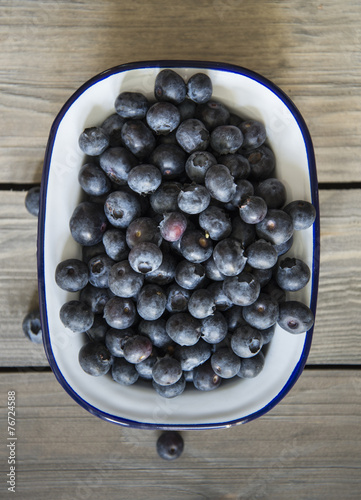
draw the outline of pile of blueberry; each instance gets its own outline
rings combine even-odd
[[[79,363],[85,372],[94,376],[110,373],[118,384],[130,385],[141,379],[149,380],[159,395],[169,398],[181,394],[188,383],[200,391],[216,389],[224,379],[256,377],[264,366],[264,348],[272,338],[276,323],[290,333],[297,334],[309,330],[315,321],[311,310],[301,302],[286,299],[286,292],[300,290],[310,280],[310,269],[301,259],[283,256],[291,248],[294,230],[306,229],[313,224],[316,214],[312,204],[299,200],[287,204],[284,184],[274,176],[276,158],[266,142],[266,130],[262,123],[235,115],[220,102],[212,99],[212,82],[205,73],[194,74],[186,83],[174,70],[164,69],[156,76],[153,102],[139,92],[122,92],[115,101],[115,112],[100,125],[85,129],[79,138],[79,147],[88,156],[77,177],[86,198],[75,209],[70,221],[71,235],[82,246],[83,260],[67,259],[57,266],[55,280],[62,289],[80,293],[79,300],[72,300],[61,306],[60,315],[62,323],[76,334],[87,333],[87,341],[79,351]]]

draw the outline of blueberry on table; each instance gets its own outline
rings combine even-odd
[[[170,69],[165,69],[159,72],[155,80],[154,94],[156,99],[159,101],[167,101],[176,104],[183,102],[186,97],[187,90],[186,85],[182,77],[174,71]]]
[[[117,147],[109,147],[99,158],[99,163],[101,168],[111,181],[119,185],[126,185],[127,183],[129,173],[133,167],[137,166],[138,161],[132,153],[125,148],[119,146]]]
[[[266,130],[264,124],[256,120],[249,119],[241,122],[238,126],[242,133],[244,137],[242,148],[246,150],[250,150],[258,148],[265,142],[266,138]]]
[[[97,156],[101,154],[108,148],[109,144],[109,138],[107,134],[99,127],[91,127],[84,130],[79,137],[78,143],[80,148],[86,155],[93,156]]]
[[[279,326],[288,332],[293,334],[297,334],[306,332],[313,326],[314,322],[314,315],[310,308],[304,304],[298,301],[284,301],[279,306],[279,315],[278,322]]]
[[[163,385],[156,383],[153,379],[152,381],[152,385],[156,392],[160,396],[168,399],[176,397],[182,394],[184,391],[186,387],[186,381],[184,376],[182,374],[182,376],[176,383],[169,385]]]
[[[157,441],[157,449],[158,455],[162,458],[166,460],[172,460],[177,458],[183,453],[184,443],[183,439],[179,433],[174,431],[167,431],[160,435]]]
[[[115,101],[114,105],[116,112],[120,117],[124,118],[137,119],[141,119],[145,117],[149,107],[149,103],[147,98],[142,94],[138,92],[121,92],[117,97]]]
[[[128,185],[131,189],[137,193],[142,195],[146,195],[155,192],[160,185],[162,181],[162,176],[160,170],[155,166],[151,164],[142,164],[132,168],[128,175]]]
[[[153,151],[150,156],[151,163],[158,167],[164,179],[167,180],[178,178],[184,173],[186,158],[186,154],[184,150],[176,143],[170,144],[159,144]]]
[[[310,278],[311,274],[310,270],[307,264],[300,259],[287,257],[280,261],[277,267],[275,278],[277,283],[283,290],[290,291],[297,291],[303,288],[308,282]]]
[[[257,224],[261,222],[265,218],[267,214],[267,205],[265,201],[261,197],[252,195],[254,196],[248,196],[241,198],[239,208],[239,214],[241,219],[248,224]]]
[[[243,135],[241,131],[238,127],[231,125],[222,125],[217,127],[211,132],[210,139],[210,144],[214,151],[221,155],[234,154],[242,146],[243,140]]]
[[[157,134],[166,135],[176,129],[180,123],[180,114],[178,108],[173,104],[169,102],[157,102],[150,107],[147,113],[146,118],[147,123],[151,130],[152,130]]]
[[[199,214],[199,224],[202,229],[208,234],[211,239],[217,241],[225,238],[231,234],[232,228],[232,224],[230,219],[227,213],[223,208],[211,205]]]
[[[175,349],[174,356],[180,363],[181,367],[183,371],[189,371],[202,364],[210,358],[212,353],[212,349],[210,344],[200,339],[195,345],[189,346],[177,346]]]
[[[316,218],[316,210],[314,206],[310,203],[306,201],[302,200],[295,200],[284,207],[284,210],[292,219],[295,230],[303,230],[309,228],[314,222]]]
[[[254,327],[261,330],[269,328],[277,322],[279,315],[279,305],[277,301],[271,296],[267,294],[262,292],[257,299],[257,300],[250,305],[243,308],[243,316],[247,323]]]
[[[94,376],[98,376],[105,375],[110,369],[113,362],[113,357],[110,353],[106,347],[103,342],[97,341],[99,342],[89,342],[83,345],[80,350],[78,356],[79,363],[82,369],[88,374]]]
[[[244,271],[237,275],[230,277],[226,277],[223,283],[223,293],[231,300],[234,305],[243,306],[248,306],[254,303],[258,299],[261,288],[259,281],[253,274]]]
[[[80,292],[80,301],[83,302],[89,306],[94,314],[102,314],[104,309],[105,305],[111,297],[111,294],[109,290],[110,289],[98,288],[90,284],[87,284]]]
[[[100,196],[109,193],[111,189],[111,182],[109,178],[101,168],[97,165],[93,163],[85,163],[80,170],[78,176],[78,180],[80,185],[84,191],[86,193],[93,196]]]
[[[188,214],[198,214],[205,210],[208,206],[211,200],[211,196],[207,188],[200,184],[193,183],[183,187],[180,192],[177,200],[179,209]]]
[[[93,324],[94,320],[94,314],[91,309],[88,305],[80,301],[76,300],[72,300],[63,304],[61,308],[59,313],[60,319],[64,326],[71,330],[75,333],[83,333],[90,329]]]
[[[256,230],[258,237],[270,242],[275,245],[281,245],[290,239],[293,234],[293,223],[291,218],[285,211],[278,209],[269,209],[266,215],[262,221],[256,224]]]
[[[140,335],[134,335],[125,340],[123,346],[123,350],[124,358],[129,362],[135,364],[142,362],[150,356],[153,348],[151,340],[147,337]]]
[[[148,157],[155,147],[156,143],[155,137],[152,132],[142,121],[138,120],[130,120],[125,123],[122,128],[121,135],[122,140],[124,144],[129,150],[133,155],[141,160]]]
[[[156,191],[156,192],[151,194],[149,198],[152,209],[158,214],[164,214],[168,212],[173,212],[178,211],[178,205],[177,201],[179,193],[182,187],[180,183],[176,182],[164,182]]]
[[[114,296],[108,300],[104,307],[104,317],[109,326],[113,328],[120,329],[124,329],[128,328],[132,326],[135,320],[136,316],[136,309],[134,303],[131,299]]]
[[[262,239],[258,239],[246,248],[247,264],[256,269],[262,269],[260,270],[271,269],[277,263],[278,255],[276,250],[272,244]]]
[[[187,94],[188,98],[198,104],[202,104],[208,102],[211,98],[213,90],[212,82],[209,76],[204,73],[196,73],[190,77],[187,83]]]
[[[193,292],[188,302],[188,310],[191,315],[195,318],[200,319],[206,318],[214,313],[216,309],[216,305],[212,294],[209,290],[205,289],[198,289]]]
[[[175,313],[167,320],[166,325],[166,329],[167,333],[171,339],[175,342],[180,345],[186,345],[188,346],[196,344],[200,337],[201,333],[201,324],[199,320],[193,317],[188,313]]]
[[[40,311],[36,310],[29,313],[24,317],[22,324],[23,333],[27,336],[29,340],[33,342],[38,344],[42,343],[42,328],[40,316]]]
[[[180,362],[174,358],[167,356],[159,359],[154,365],[152,371],[153,380],[160,385],[171,385],[177,382],[182,376],[182,368]]]
[[[186,260],[182,260],[176,267],[175,280],[178,285],[188,290],[192,290],[200,286],[204,282],[205,276],[205,269],[202,264],[197,263],[193,263]]]
[[[231,338],[231,348],[236,355],[242,358],[249,358],[254,356],[259,353],[263,345],[263,340],[262,335],[259,330],[256,329],[249,325],[243,325],[236,329]]]
[[[187,227],[188,222],[186,216],[180,212],[169,212],[164,215],[159,225],[160,231],[161,236],[167,241],[173,242],[179,240],[183,235]]]
[[[178,143],[186,152],[190,154],[196,151],[206,150],[209,144],[209,133],[204,124],[200,120],[193,118],[194,119],[189,119],[182,122],[177,129],[176,134],[176,138]]]
[[[261,350],[258,354],[252,357],[242,359],[240,368],[237,374],[238,377],[248,379],[256,377],[262,370],[264,366],[265,359],[264,355]]]
[[[192,262],[197,263],[201,263],[205,261],[212,256],[213,246],[211,239],[206,237],[203,231],[197,229],[193,230],[190,229],[185,231],[180,241],[180,251],[184,258]]]
[[[149,242],[142,242],[137,244],[130,250],[128,258],[129,263],[133,270],[139,273],[145,274],[153,271],[159,268],[162,262],[163,256],[162,252],[156,244]]]
[[[214,249],[213,254],[214,261],[217,267],[222,274],[226,276],[235,276],[242,272],[245,266],[247,259],[244,254],[244,250],[240,242],[232,238],[225,238],[217,243]]]
[[[199,390],[204,391],[210,391],[216,389],[220,386],[222,379],[220,376],[215,373],[211,365],[210,359],[204,363],[195,368],[194,367],[193,381],[194,387]]]
[[[207,317],[201,320],[201,338],[206,342],[210,344],[217,344],[226,338],[228,331],[228,325],[226,320],[223,314],[219,311],[215,311],[213,315]]]
[[[144,275],[133,270],[127,260],[123,260],[112,265],[108,279],[108,285],[110,290],[114,295],[125,298],[129,298],[137,296],[143,286],[144,280]]]
[[[106,254],[112,259],[116,261],[121,261],[127,258],[129,251],[126,241],[126,234],[120,229],[112,228],[105,231],[102,240]]]
[[[111,374],[114,381],[122,385],[126,385],[127,386],[132,385],[139,379],[139,374],[135,367],[135,365],[129,362],[123,358],[115,358],[112,365],[111,370]]]
[[[277,209],[282,208],[286,201],[286,190],[284,185],[279,179],[273,178],[268,178],[259,183],[256,188],[256,195],[264,199],[266,203],[268,208],[273,209]]]
[[[89,274],[89,282],[94,286],[100,288],[108,288],[109,286],[108,280],[110,271],[112,266],[113,266],[114,262],[107,254],[103,254],[94,257],[88,262]]]
[[[101,242],[104,233],[107,228],[107,217],[105,216],[103,206],[93,202],[83,201],[74,210],[69,223],[71,234],[74,240],[81,245],[86,246],[91,246]]]
[[[193,181],[197,183],[204,183],[206,173],[209,167],[218,163],[213,154],[207,151],[196,151],[187,158],[185,165],[185,170],[189,178]]]
[[[55,280],[58,286],[64,290],[71,292],[75,292],[80,290],[84,288],[87,284],[89,280],[89,272],[87,264],[81,260],[72,258],[63,261],[58,264],[55,271]]]
[[[134,336],[135,335],[134,331],[130,328],[125,329],[121,330],[113,328],[109,328],[109,325],[108,330],[105,335],[104,342],[107,348],[112,355],[116,357],[124,357],[124,353],[123,349],[125,341]]]
[[[127,228],[132,221],[141,215],[141,206],[137,196],[133,193],[129,193],[125,191],[117,190],[109,194],[104,205],[104,210],[106,217],[112,226],[123,229]]]
[[[233,378],[239,372],[241,365],[241,360],[229,347],[224,347],[219,349],[212,355],[211,360],[211,365],[214,372],[222,378],[227,379]]]
[[[137,311],[140,317],[148,321],[155,320],[159,319],[163,314],[165,310],[166,306],[167,298],[162,288],[155,284],[149,284],[143,286],[139,293],[137,300]]]
[[[250,165],[251,171],[251,177],[256,180],[262,180],[270,177],[274,170],[275,166],[275,159],[274,154],[270,148],[264,145],[263,145],[258,148],[250,151],[251,152],[244,152],[245,157],[248,159]]]
[[[36,217],[38,217],[39,213],[40,195],[40,186],[34,186],[28,190],[26,195],[25,198],[25,206],[28,212],[32,215]]]
[[[230,202],[234,196],[236,192],[236,185],[232,176],[229,170],[226,166],[220,164],[216,164],[209,167],[206,173],[205,178],[205,185],[213,198],[224,203]]]
[[[207,129],[211,131],[218,126],[225,125],[229,123],[230,119],[230,113],[225,105],[217,101],[213,100],[209,100],[209,101],[203,104],[199,104],[196,109],[196,117],[204,123]]]
[[[109,146],[114,147],[122,145],[121,134],[121,130],[126,120],[120,116],[116,112],[105,119],[101,126],[102,130],[108,135],[109,139]]]

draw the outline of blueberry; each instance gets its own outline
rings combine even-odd
[[[281,208],[286,202],[286,190],[284,184],[279,180],[275,178],[268,178],[259,183],[256,188],[256,195],[264,199],[268,207],[268,208],[275,209]]]
[[[228,296],[226,296],[223,290],[223,283],[218,281],[210,284],[207,289],[212,295],[216,306],[216,310],[223,311],[225,311],[233,306],[233,304],[231,300],[230,300]]]
[[[219,157],[218,162],[223,165],[227,166],[231,174],[235,180],[245,179],[249,176],[250,172],[250,166],[248,161],[243,155],[239,154],[226,154]]]
[[[205,342],[201,339],[194,345],[190,346],[178,346],[175,351],[174,355],[179,362],[183,371],[189,371],[202,364],[210,358],[212,353],[211,346],[210,344]]]
[[[153,151],[150,156],[150,160],[154,165],[158,167],[164,179],[170,180],[173,179],[178,178],[184,173],[186,158],[186,153],[178,144],[161,144],[156,147]]]
[[[89,342],[83,345],[80,350],[78,356],[79,363],[82,369],[88,374],[94,376],[98,376],[105,375],[110,369],[113,362],[113,357],[105,346],[104,343],[99,341],[100,342]]]
[[[255,240],[256,236],[256,232],[255,225],[245,223],[237,214],[232,220],[232,231],[230,237],[239,241],[242,247],[246,248]]]
[[[229,210],[238,210],[241,205],[243,199],[254,195],[254,189],[253,184],[249,181],[245,179],[238,179],[235,183],[236,187],[235,193],[231,200],[225,207]]]
[[[285,330],[290,333],[297,334],[306,332],[311,329],[314,323],[314,315],[310,308],[304,304],[300,302],[296,301],[285,301],[280,304],[279,309],[279,315],[278,322],[279,326]]]
[[[114,106],[117,114],[123,118],[137,119],[141,119],[145,117],[148,109],[149,105],[148,99],[142,94],[138,92],[123,92],[117,96]]]
[[[152,371],[153,367],[157,361],[157,351],[153,348],[152,352],[150,356],[139,363],[133,365],[135,368],[137,372],[142,379],[151,380],[153,379],[152,375]]]
[[[243,317],[242,310],[243,312],[243,308],[242,306],[232,305],[234,306],[226,311],[225,311],[224,315],[226,319],[228,327],[228,330],[231,332],[235,331],[235,330],[246,323]]]
[[[204,123],[208,130],[212,130],[219,126],[228,124],[230,120],[230,113],[226,106],[219,102],[214,100],[210,100],[206,103],[198,105],[196,111],[196,117]]]
[[[249,119],[242,122],[238,125],[244,137],[244,140],[242,145],[242,149],[250,150],[258,148],[265,142],[266,138],[266,130],[264,124],[256,120]]]
[[[189,99],[185,99],[182,103],[178,104],[178,110],[180,114],[180,120],[181,122],[187,119],[193,118],[195,117],[196,107],[196,103],[193,101]]]
[[[209,360],[194,369],[193,382],[195,388],[202,391],[210,391],[215,389],[219,387],[221,383],[222,379],[220,376],[216,374],[212,368],[210,360]]]
[[[271,280],[264,286],[262,292],[266,293],[272,297],[276,302],[280,303],[285,301],[286,299],[286,292],[280,288],[276,282],[272,277]]]
[[[240,306],[248,306],[254,303],[257,299],[260,293],[260,289],[261,289],[259,281],[250,273],[246,272],[242,272],[236,276],[230,277],[226,277],[223,283],[223,291],[227,297],[231,300],[233,304]]]
[[[103,207],[96,203],[84,201],[79,204],[74,210],[69,223],[71,234],[74,240],[81,245],[86,246],[91,246],[101,242],[103,234],[107,227],[107,218],[105,217]]]
[[[259,281],[261,288],[262,288],[269,283],[269,282],[272,278],[273,274],[273,268],[264,269],[250,268],[250,271],[253,276]]]
[[[89,306],[86,304],[77,300],[72,300],[67,302],[61,307],[59,316],[61,321],[63,325],[71,330],[75,333],[82,333],[87,331],[93,325],[94,319],[94,314]]]
[[[140,203],[135,194],[119,190],[117,191],[113,191],[107,198],[104,207],[105,214],[110,223],[115,227],[123,229],[127,228],[133,220],[140,216],[141,212],[141,208]]]
[[[190,297],[188,304],[188,310],[192,316],[198,319],[202,319],[207,317],[213,314],[216,309],[215,301],[212,294],[209,290],[205,289],[199,289],[194,291]]]
[[[260,293],[258,299],[250,305],[243,308],[243,316],[247,323],[256,328],[260,330],[266,329],[270,327],[277,322],[279,315],[279,307],[278,302],[275,301],[272,296],[265,293]]]
[[[267,213],[266,217],[260,222],[256,226],[256,230],[258,237],[270,242],[275,245],[280,245],[286,242],[292,237],[293,233],[293,223],[291,217],[287,213],[282,210],[276,209],[270,209]]]
[[[257,196],[247,196],[242,198],[239,207],[239,214],[242,220],[248,224],[257,224],[265,218],[267,214],[267,205],[265,201],[261,197]]]
[[[207,208],[210,202],[211,198],[210,194],[208,190],[205,186],[199,184],[194,183],[184,186],[180,192],[177,200],[179,209],[188,214],[198,214]]]
[[[131,250],[128,257],[129,262],[133,270],[139,273],[145,274],[153,271],[157,269],[162,264],[163,255],[161,251],[157,245],[153,243],[149,242],[142,242],[135,245]]]
[[[121,133],[121,137],[124,144],[130,151],[133,155],[142,160],[148,157],[155,147],[156,141],[154,136],[152,132],[142,121],[138,120],[130,120],[123,125]]]
[[[149,337],[152,342],[153,346],[160,348],[165,348],[173,343],[172,339],[169,336],[166,331],[166,320],[162,318],[153,321],[149,321],[142,319],[138,326],[138,331],[141,335]]]
[[[97,156],[101,154],[108,148],[109,144],[109,138],[105,132],[99,127],[91,127],[84,130],[79,137],[78,143],[80,148],[86,155],[93,156]]]
[[[167,297],[166,308],[168,312],[175,313],[183,312],[187,311],[188,302],[190,297],[190,291],[184,288],[177,284],[171,284],[167,289]]]
[[[211,364],[212,368],[216,374],[222,378],[228,379],[236,376],[240,369],[241,365],[241,360],[231,349],[227,347],[223,347],[218,350],[212,355],[211,360]]]
[[[133,167],[134,167],[139,163],[132,153],[123,147],[110,147],[99,157],[99,163],[101,168],[112,182],[119,185],[126,185],[129,173]]]
[[[25,198],[25,206],[28,212],[32,215],[36,217],[38,217],[39,213],[40,195],[40,186],[34,186],[28,190],[26,195]]]
[[[311,226],[314,222],[316,218],[316,210],[314,206],[310,203],[306,201],[302,200],[295,200],[284,207],[284,211],[292,218],[293,224],[295,230],[301,230],[306,229]]]
[[[159,214],[163,214],[169,212],[173,212],[178,210],[178,205],[177,201],[179,193],[181,189],[181,184],[177,182],[164,182],[157,190],[156,192],[150,195],[150,203],[152,208],[155,212]]]
[[[150,128],[157,134],[166,135],[176,129],[180,123],[180,115],[179,111],[175,105],[169,102],[157,102],[150,107],[147,113],[146,118],[147,123]]]
[[[123,349],[125,341],[134,336],[134,332],[132,329],[128,328],[122,330],[111,328],[106,332],[104,341],[107,348],[112,355],[116,357],[124,357],[124,353]]]
[[[161,264],[156,270],[149,272],[145,275],[146,282],[153,283],[159,285],[166,285],[172,282],[175,277],[177,261],[174,256],[170,253],[163,253],[163,259]]]
[[[254,179],[258,180],[262,180],[270,177],[274,170],[275,166],[275,158],[273,153],[271,149],[264,145],[263,145],[258,148],[245,153],[244,153],[249,162],[251,170],[251,175]]]
[[[150,242],[156,244],[158,247],[162,241],[162,237],[156,221],[154,218],[146,217],[142,217],[135,219],[131,222],[126,231],[126,242],[129,248],[131,249],[136,245],[143,242]]]
[[[209,76],[203,73],[196,73],[190,77],[187,83],[187,95],[190,99],[198,104],[202,104],[208,102],[211,98],[213,90],[212,82]]]
[[[277,262],[278,256],[277,252],[272,244],[262,239],[258,239],[246,248],[246,252],[247,260],[247,264],[256,269],[271,269]]]
[[[99,243],[93,245],[87,246],[83,246],[82,249],[82,260],[87,264],[91,258],[100,254],[105,253],[105,248],[101,240]]]
[[[278,256],[282,256],[283,255],[287,252],[289,251],[293,244],[293,234],[289,239],[284,242],[279,244],[280,245],[273,245],[275,250],[276,250]]]
[[[195,263],[190,262],[186,260],[182,260],[176,267],[175,280],[179,286],[189,290],[193,290],[199,286],[204,282],[205,274],[205,269],[201,264]]]
[[[104,289],[95,287],[89,283],[85,288],[81,290],[80,295],[80,301],[83,302],[89,306],[94,314],[102,314],[106,303],[111,298],[110,294],[109,289]]]
[[[201,263],[207,260],[212,254],[213,246],[211,240],[205,236],[203,232],[199,230],[186,230],[182,237],[180,241],[180,250],[184,258],[192,262],[197,263]]]
[[[205,184],[210,193],[212,197],[219,201],[226,203],[230,201],[234,196],[236,192],[236,185],[232,176],[228,168],[223,165],[217,164],[211,166],[207,171],[205,177]]]
[[[207,151],[196,151],[187,158],[185,165],[185,170],[189,178],[193,181],[197,183],[204,183],[206,173],[209,167],[218,163],[213,154]]]
[[[134,167],[129,173],[128,178],[128,184],[131,189],[136,192],[143,195],[149,194],[155,192],[160,185],[162,181],[162,176],[160,170],[156,166],[149,164],[143,164]]]
[[[250,358],[245,358],[241,360],[241,365],[239,370],[237,374],[239,378],[244,378],[248,379],[256,377],[262,370],[264,366],[265,359],[264,355],[261,350],[258,354]]]
[[[174,358],[166,356],[158,360],[153,367],[152,373],[153,379],[157,384],[162,385],[171,385],[177,382],[181,378],[182,374],[182,368],[180,362]]]
[[[89,277],[89,273],[87,265],[82,261],[78,259],[71,258],[63,261],[58,264],[55,271],[55,280],[58,286],[64,290],[71,292],[75,292],[81,290],[87,285]]]
[[[232,238],[225,238],[216,244],[213,253],[213,257],[216,265],[219,270],[223,275],[228,276],[235,276],[242,272],[242,271],[245,266],[247,259],[244,254],[244,250],[240,242]]]
[[[114,381],[122,385],[132,385],[139,379],[139,374],[135,367],[135,365],[127,361],[123,358],[115,358],[112,365],[111,372],[112,377]]]
[[[170,385],[166,385],[166,386],[158,384],[157,384],[153,379],[152,384],[158,395],[159,395],[165,398],[172,398],[176,397],[180,395],[184,392],[186,386],[186,382],[184,376],[183,376],[175,383]]]
[[[228,331],[228,327],[227,322],[225,318],[221,312],[217,311],[212,315],[207,317],[201,320],[201,336],[204,341],[211,344],[216,344],[220,342],[226,338]]]
[[[126,259],[128,255],[129,251],[126,242],[126,235],[122,230],[113,228],[114,229],[108,229],[103,235],[103,243],[106,254],[112,259],[116,261],[120,261]]]
[[[159,225],[161,236],[167,241],[172,242],[177,241],[181,238],[185,231],[187,227],[187,219],[183,213],[179,212],[171,212],[165,214],[162,220]]]
[[[194,371],[192,370],[188,371],[183,371],[183,376],[186,382],[193,382],[193,377]]]
[[[161,287],[157,285],[153,284],[143,286],[138,296],[137,303],[137,310],[139,315],[144,319],[149,321],[151,320],[155,320],[161,317],[165,310],[167,298]]]
[[[102,130],[106,133],[109,138],[109,143],[110,147],[114,147],[122,145],[121,136],[121,129],[125,122],[125,118],[120,117],[116,112],[105,119],[101,126]]]
[[[127,260],[123,260],[113,265],[110,270],[108,282],[110,291],[119,297],[128,298],[135,297],[140,291],[144,282],[144,276],[141,274],[133,270]]]
[[[238,356],[242,358],[249,358],[254,356],[258,354],[262,347],[263,343],[263,339],[261,334],[258,330],[254,328],[249,325],[243,325],[236,329],[231,338],[231,347],[234,353]]]
[[[106,334],[109,329],[109,327],[104,319],[101,314],[95,314],[94,316],[94,320],[93,324],[90,329],[87,330],[86,333],[90,340],[95,341],[104,341],[105,339]]]
[[[93,163],[87,163],[82,166],[81,170],[79,171],[78,178],[79,183],[82,188],[87,194],[95,196],[100,196],[108,193],[111,189],[111,184],[110,180],[103,171],[100,167]]]
[[[135,320],[136,316],[136,309],[134,304],[132,300],[128,298],[123,298],[115,296],[115,297],[110,298],[104,307],[104,317],[109,326],[113,328],[120,329],[124,329],[128,328],[132,326]]]
[[[155,98],[159,101],[167,101],[176,104],[183,102],[186,96],[187,89],[184,81],[181,76],[174,71],[170,69],[165,69],[159,72],[155,80],[155,85],[154,92]]]
[[[109,286],[108,280],[111,267],[113,266],[114,262],[110,257],[105,254],[101,254],[101,255],[93,257],[88,263],[89,273],[89,282],[94,286],[100,288],[108,288]]]
[[[303,288],[308,282],[310,278],[311,273],[309,268],[307,264],[300,259],[292,258],[287,257],[280,261],[277,268],[275,277],[278,285],[284,290],[289,291],[297,291]]]
[[[269,343],[272,339],[274,335],[275,331],[276,324],[275,324],[270,327],[266,329],[260,330],[260,332],[262,335],[263,341],[263,345],[265,345]]]
[[[178,143],[186,152],[190,154],[196,151],[206,150],[209,144],[209,132],[201,121],[197,119],[193,118],[194,119],[189,119],[182,122],[177,129],[176,134],[176,138]]]
[[[33,342],[38,344],[42,343],[42,328],[40,316],[40,310],[35,310],[37,311],[32,311],[25,316],[23,320],[22,325],[23,333]]]
[[[213,281],[223,281],[225,277],[218,269],[216,265],[212,256],[208,259],[208,260],[203,263],[203,265],[205,269],[206,277]]]
[[[234,113],[230,113],[230,119],[229,123],[232,125],[238,126],[245,120],[238,115],[239,114]]]
[[[166,325],[166,330],[168,334],[171,338],[175,342],[180,345],[186,345],[188,346],[196,344],[200,337],[201,333],[201,324],[199,320],[193,317],[188,313],[175,313],[167,320]]]
[[[232,230],[232,226],[231,221],[226,211],[222,208],[215,206],[211,205],[199,214],[199,224],[202,229],[208,234],[211,239],[217,241],[225,238],[230,235]]]
[[[222,125],[217,127],[211,132],[210,139],[210,145],[218,154],[222,155],[233,154],[242,146],[243,140],[243,135],[239,128],[235,126],[231,125]]]
[[[153,348],[151,340],[147,337],[140,335],[134,335],[125,340],[123,346],[123,350],[124,358],[130,363],[137,364],[143,361],[148,358],[151,354]]]

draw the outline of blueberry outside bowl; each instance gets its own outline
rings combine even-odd
[[[233,381],[223,385],[217,390],[204,393],[191,388],[175,399],[165,399],[156,394],[154,390],[141,384],[127,387],[115,383],[110,376],[92,377],[83,372],[78,362],[78,353],[86,338],[66,330],[59,319],[59,310],[66,301],[77,298],[76,294],[63,291],[55,283],[54,275],[57,264],[67,258],[81,258],[81,249],[70,236],[69,221],[74,209],[81,199],[81,192],[77,179],[79,170],[84,161],[84,155],[78,147],[78,138],[84,128],[101,124],[105,118],[114,112],[114,100],[121,91],[138,91],[152,97],[155,78],[161,68],[172,68],[186,80],[195,72],[205,72],[212,78],[214,97],[242,116],[261,120],[266,126],[269,143],[276,156],[276,176],[285,183],[287,191],[287,202],[298,199],[310,200],[316,207],[317,217],[313,227],[295,233],[291,254],[304,260],[311,269],[311,279],[307,286],[299,292],[293,293],[292,299],[304,301],[315,313],[318,287],[320,242],[317,175],[311,138],[302,116],[287,95],[271,82],[258,74],[241,67],[220,63],[192,61],[149,61],[122,65],[108,70],[94,77],[83,85],[73,94],[60,111],[51,128],[45,157],[41,193],[38,238],[38,272],[40,303],[45,350],[51,367],[58,381],[76,402],[91,413],[108,421],[131,427],[186,430],[228,427],[235,424],[248,422],[270,410],[287,394],[302,372],[309,352],[312,338],[312,329],[305,334],[291,335],[278,327],[268,349],[263,371],[254,379]]]

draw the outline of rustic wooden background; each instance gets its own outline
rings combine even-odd
[[[1,434],[0,499],[7,495],[6,475],[9,471],[6,446],[7,421],[6,397],[8,389],[17,391],[17,499],[174,499],[178,500],[301,499],[361,499],[361,336],[360,329],[361,291],[361,3],[357,0],[258,0],[210,0],[171,2],[164,0],[46,1],[0,0],[0,303],[1,319],[0,340]],[[321,220],[321,267],[319,301],[313,344],[305,372],[290,393],[276,408],[255,422],[227,430],[184,433],[185,451],[180,459],[168,464],[157,457],[155,448],[158,432],[129,430],[96,419],[75,404],[56,381],[47,364],[42,347],[31,344],[24,337],[20,325],[25,314],[37,305],[36,248],[37,221],[24,210],[25,189],[40,182],[44,152],[50,125],[64,102],[84,81],[103,70],[122,63],[153,59],[195,59],[233,63],[253,69],[274,81],[293,99],[307,122],[314,142],[320,188]]]

